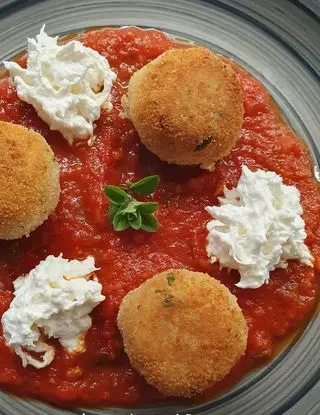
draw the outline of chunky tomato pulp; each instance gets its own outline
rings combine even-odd
[[[49,254],[62,254],[67,258],[82,258],[93,255],[100,270],[98,274],[106,300],[92,312],[93,324],[86,337],[87,352],[73,356],[69,355],[54,341],[57,356],[49,367],[39,370],[31,367],[23,368],[19,357],[6,346],[0,330],[0,384],[2,388],[24,396],[41,398],[61,405],[100,405],[104,404],[137,405],[162,401],[166,398],[147,384],[131,366],[124,352],[121,336],[117,329],[116,320],[119,305],[125,294],[153,275],[168,268],[185,268],[209,273],[226,284],[237,297],[249,327],[249,337],[246,355],[240,360],[226,379],[205,393],[200,399],[207,399],[231,384],[258,363],[271,356],[280,339],[297,329],[315,308],[318,286],[315,270],[292,260],[287,269],[273,271],[270,283],[256,290],[240,290],[234,285],[239,279],[238,273],[219,269],[218,265],[210,264],[206,254],[206,224],[210,218],[205,209],[206,205],[218,204],[217,196],[221,195],[224,185],[230,188],[236,186],[243,163],[251,169],[261,168],[274,171],[282,176],[286,184],[296,185],[300,191],[308,237],[306,241],[316,260],[320,258],[320,200],[319,189],[313,177],[311,160],[307,148],[281,120],[268,94],[263,86],[240,68],[236,68],[245,92],[245,116],[240,139],[230,155],[218,163],[214,172],[210,173],[197,168],[172,166],[162,162],[143,147],[130,121],[122,117],[120,99],[126,91],[128,81],[132,73],[169,48],[186,47],[158,32],[126,28],[90,32],[82,36],[82,41],[105,56],[118,74],[117,82],[113,89],[113,110],[109,113],[103,111],[95,130],[96,140],[93,146],[77,145],[70,147],[59,133],[53,132],[40,120],[31,106],[20,101],[6,78],[0,82],[0,119],[31,127],[43,134],[53,148],[61,169],[61,195],[58,207],[48,220],[27,239],[0,242],[0,316],[6,311],[13,297],[13,281],[21,275],[28,272]],[[103,192],[105,184],[117,184],[158,173],[162,181],[153,199],[160,203],[156,214],[160,227],[158,232],[151,234],[129,230],[120,233],[114,232],[107,218],[108,202]]]

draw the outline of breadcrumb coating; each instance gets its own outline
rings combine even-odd
[[[199,165],[203,168],[212,169],[216,161],[226,156],[234,146],[239,135],[243,119],[243,91],[234,69],[228,64],[209,50],[201,47],[192,47],[184,49],[169,50],[134,73],[129,82],[128,91],[128,96],[123,99],[124,108],[139,134],[142,143],[162,160],[179,165]]]
[[[1,121],[0,126],[0,239],[16,239],[29,234],[44,222],[57,206],[60,193],[59,176],[59,166],[50,147],[42,136],[34,131],[23,126]]]
[[[155,276],[127,294],[121,303],[118,315],[118,326],[123,337],[125,350],[133,367],[152,385],[166,395],[189,397],[202,391],[226,376],[239,358],[246,352],[248,330],[245,319],[234,295],[222,283],[206,274],[180,269],[170,269]]]

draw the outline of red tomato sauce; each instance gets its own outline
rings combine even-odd
[[[13,297],[13,280],[28,272],[49,254],[63,254],[65,258],[82,258],[92,254],[101,270],[97,273],[107,299],[92,312],[93,324],[86,337],[87,351],[77,356],[69,356],[56,341],[49,341],[56,346],[56,357],[50,366],[40,370],[31,367],[23,368],[19,357],[6,346],[0,329],[0,382],[1,388],[20,395],[47,400],[59,405],[138,405],[160,402],[167,399],[146,383],[131,366],[123,350],[122,340],[116,324],[118,307],[125,294],[153,275],[166,269],[175,267],[206,272],[219,279],[235,294],[247,320],[249,331],[247,352],[224,381],[204,393],[201,399],[209,399],[224,387],[228,387],[252,368],[272,355],[280,339],[299,328],[315,309],[318,290],[316,270],[291,260],[287,270],[279,269],[272,272],[270,284],[254,290],[239,289],[234,285],[240,278],[236,271],[219,270],[219,266],[210,264],[206,254],[206,224],[210,218],[204,209],[208,205],[218,204],[217,196],[221,195],[224,185],[230,188],[236,185],[241,173],[241,165],[246,164],[251,169],[261,168],[274,171],[282,176],[286,184],[296,185],[300,191],[308,237],[306,241],[319,265],[320,255],[320,192],[313,176],[313,167],[307,147],[281,119],[266,89],[256,80],[242,69],[235,67],[243,85],[245,98],[245,116],[240,138],[229,156],[217,163],[215,171],[211,173],[195,167],[178,167],[162,162],[143,147],[130,121],[121,117],[121,97],[126,91],[128,81],[132,73],[168,49],[185,46],[156,31],[144,31],[132,28],[123,28],[89,32],[81,36],[83,42],[106,57],[119,76],[112,92],[114,107],[111,113],[103,111],[95,129],[96,140],[93,146],[77,145],[70,147],[60,134],[52,131],[40,120],[31,106],[18,99],[14,88],[5,79],[0,82],[0,119],[21,124],[39,131],[51,145],[61,168],[61,196],[57,209],[44,224],[28,237],[15,241],[0,241],[0,316],[6,311]],[[151,174],[159,174],[161,178],[159,189],[151,199],[160,202],[156,215],[161,228],[154,234],[129,230],[120,233],[114,232],[107,218],[108,202],[103,191],[106,184],[117,184],[138,179]]]

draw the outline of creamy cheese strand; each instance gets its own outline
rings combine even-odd
[[[100,108],[112,109],[111,98],[111,87],[116,78],[116,74],[111,70],[108,61],[96,51],[86,47],[80,41],[71,41],[60,47],[57,42],[58,37],[51,37],[46,34],[43,27],[35,39],[28,39],[28,56],[27,69],[24,69],[14,62],[4,62],[4,65],[9,72],[16,86],[19,98],[33,106],[40,117],[49,125],[51,129],[60,131],[70,144],[76,139],[87,139],[93,136],[93,124],[100,116]]]
[[[3,315],[2,320],[3,332],[7,345],[13,347],[15,352],[22,360],[22,364],[25,368],[29,364],[37,368],[42,368],[50,364],[54,358],[55,352],[54,348],[46,343],[43,336],[57,338],[63,347],[72,353],[79,353],[85,351],[84,338],[86,332],[91,326],[92,322],[89,313],[106,298],[101,294],[102,286],[93,274],[97,269],[94,265],[94,257],[89,257],[83,261],[63,259],[62,255],[57,257],[50,255],[28,274],[15,280],[14,284],[15,292],[15,297],[11,303],[9,308]],[[39,352],[39,358],[34,357]]]
[[[208,236],[207,253],[213,263],[218,261],[222,267],[238,270],[241,277],[240,282],[236,285],[241,288],[258,288],[269,281],[269,273],[276,268],[286,268],[288,259],[296,259],[309,266],[313,266],[313,257],[304,242],[306,236],[304,220],[300,217],[303,212],[300,202],[300,193],[296,187],[284,185],[280,176],[273,172],[260,170],[253,172],[249,170],[247,166],[242,166],[242,174],[236,188],[231,190],[224,188],[224,198],[219,198],[220,205],[205,208],[215,219],[207,223]]]

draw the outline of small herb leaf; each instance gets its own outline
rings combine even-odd
[[[213,136],[207,136],[209,137],[205,137],[202,142],[201,142],[195,146],[193,151],[200,151],[207,147],[211,142],[213,138],[211,137]]]
[[[123,212],[128,206],[130,203],[129,199],[127,200],[123,203],[120,205],[118,205],[118,209],[117,213]]]
[[[129,226],[128,220],[126,215],[123,215],[121,212],[116,214],[113,220],[113,226],[115,231],[122,231],[128,228]]]
[[[154,212],[158,207],[158,203],[156,202],[137,202],[136,205],[138,211],[142,214],[150,214]]]
[[[116,186],[111,185],[107,185],[105,188],[105,193],[107,197],[108,197],[110,201],[117,205],[121,205],[122,204],[129,199],[128,195],[125,191],[120,188]]]
[[[158,227],[158,224],[156,219],[153,215],[149,214],[146,215],[142,214],[142,218],[141,229],[147,232],[153,232],[157,231]]]
[[[167,274],[167,281],[169,286],[172,286],[175,280],[175,277],[173,273],[171,272]]]
[[[136,213],[137,209],[133,202],[129,202],[122,210],[121,208],[121,213],[124,214],[131,214]]]
[[[153,175],[155,176],[149,176],[142,179],[130,185],[129,188],[131,190],[138,194],[143,195],[149,195],[155,192],[156,189],[160,181],[160,179],[158,175]]]
[[[137,211],[134,215],[134,213],[128,215],[128,220],[130,227],[136,230],[140,229],[141,228],[142,220],[140,212]]]
[[[175,300],[174,296],[170,295],[169,295],[167,296],[166,296],[163,302],[164,307],[172,307],[174,304]]]
[[[115,216],[118,212],[119,208],[119,205],[117,205],[110,201],[108,215],[109,215],[109,219],[111,223],[112,223]]]

